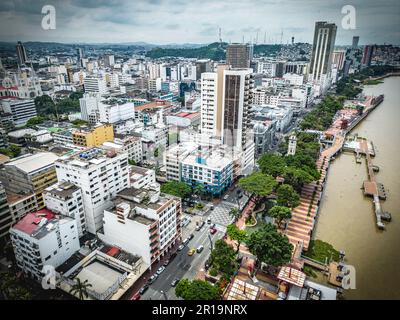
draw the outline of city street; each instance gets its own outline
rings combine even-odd
[[[194,237],[182,251],[178,251],[176,256],[170,263],[165,270],[149,288],[140,299],[146,300],[153,299],[151,300],[178,299],[175,295],[175,288],[171,287],[171,282],[176,278],[185,278],[194,279],[199,271],[204,268],[204,265],[210,254],[210,244],[209,235],[210,235],[213,243],[224,236],[224,232],[217,227],[218,232],[211,236],[209,229],[209,225],[205,224],[200,231],[193,231]],[[201,245],[204,245],[204,250],[200,253],[194,253],[192,257],[187,254],[190,249],[195,249]],[[160,292],[163,291],[165,295]],[[154,273],[157,270],[153,270]]]

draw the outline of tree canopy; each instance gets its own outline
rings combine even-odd
[[[277,155],[272,154],[268,154],[266,153],[261,156],[258,161],[259,166],[261,170],[264,174],[267,174],[272,176],[275,177],[279,176],[283,174],[286,166],[286,163],[284,157]]]
[[[300,203],[300,198],[298,194],[293,188],[292,186],[287,184],[282,184],[284,185],[280,185],[277,189],[277,202],[279,206],[283,206],[291,208],[297,207]]]
[[[230,277],[235,271],[236,266],[235,261],[236,253],[232,246],[226,243],[223,239],[220,239],[215,242],[214,248],[210,255],[211,262],[210,267],[216,270],[227,277]]]
[[[241,189],[250,194],[252,194],[258,197],[265,197],[271,194],[274,190],[277,185],[276,180],[270,175],[265,174],[260,172],[253,172],[252,174],[246,177],[241,178],[238,184]]]
[[[284,219],[285,220],[292,218],[291,217],[291,209],[285,206],[281,206],[277,205],[278,206],[274,206],[268,211],[268,215],[275,219],[276,219],[278,227]]]
[[[258,260],[267,264],[268,265],[276,267],[282,266],[290,261],[293,247],[286,236],[279,233],[274,225],[268,223],[263,225],[260,229],[250,234],[246,242],[248,248],[251,253],[257,256]]]
[[[0,149],[0,153],[5,155],[11,158],[13,158],[18,157],[21,153],[21,148],[19,146],[15,145],[11,145],[7,148],[2,148]]]
[[[227,235],[228,235],[230,239],[237,241],[237,244],[236,253],[238,253],[240,248],[241,243],[245,242],[245,241],[247,238],[247,232],[244,230],[239,229],[236,225],[237,224],[231,224],[227,226]]]
[[[196,279],[191,281],[185,278],[179,281],[175,289],[175,293],[177,297],[183,298],[185,300],[220,300],[219,288],[206,281]]]
[[[161,192],[173,195],[179,197],[183,199],[187,197],[191,194],[192,191],[190,186],[189,186],[183,182],[177,181],[170,181],[166,183],[161,185]]]

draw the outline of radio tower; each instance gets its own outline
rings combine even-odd
[[[281,29],[281,38],[280,43],[282,46],[283,42],[283,29]]]
[[[264,44],[266,44],[266,32],[265,30],[264,37]]]

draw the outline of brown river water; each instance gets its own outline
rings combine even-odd
[[[353,265],[356,270],[356,289],[345,291],[343,298],[348,299],[400,299],[400,127],[400,77],[385,78],[383,84],[371,86],[365,86],[364,91],[365,95],[375,95],[384,94],[384,101],[362,122],[350,133],[372,140],[375,147],[376,155],[372,162],[381,169],[376,175],[377,181],[384,184],[387,194],[387,200],[381,202],[383,210],[392,213],[392,221],[386,224],[386,231],[377,230],[372,199],[364,197],[361,188],[363,181],[367,179],[367,171],[364,158],[362,164],[357,164],[354,155],[349,153],[343,153],[332,162],[328,174],[327,183],[322,200],[316,227],[313,237],[330,243],[337,249],[346,251],[346,263]]]

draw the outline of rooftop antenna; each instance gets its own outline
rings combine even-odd
[[[221,46],[222,44],[222,38],[221,33],[221,29],[219,26],[219,40]]]
[[[256,34],[255,44],[257,45],[258,41],[258,30]]]
[[[245,38],[243,34],[242,38],[242,42],[244,45],[245,41]]]
[[[264,33],[264,44],[266,44],[266,30]]]
[[[283,29],[281,29],[281,37],[280,44],[284,43],[283,42]]]

